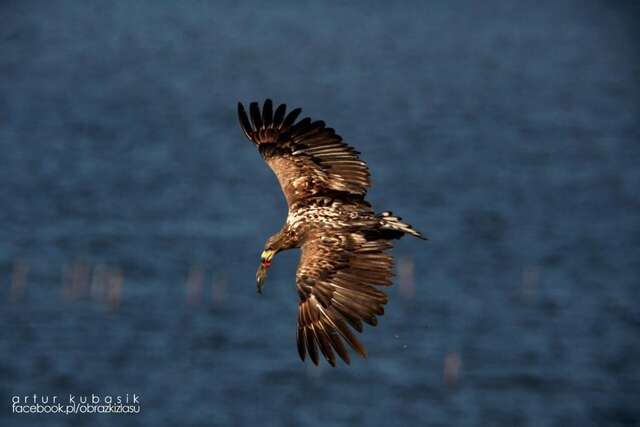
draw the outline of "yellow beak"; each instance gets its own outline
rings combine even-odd
[[[264,250],[261,255],[261,261],[265,261],[270,262],[275,254],[276,251],[270,250]]]

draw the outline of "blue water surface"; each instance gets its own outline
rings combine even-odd
[[[455,426],[638,425],[640,421],[640,287],[640,121],[640,69],[636,3],[573,0],[561,2],[455,1],[434,2],[74,2],[7,1],[0,3],[0,366],[0,425],[103,426],[118,425]],[[406,237],[396,245],[397,279],[384,318],[361,336],[370,356],[336,368],[301,363],[295,348],[296,297],[294,278],[298,252],[279,254],[261,297],[256,294],[254,276],[264,242],[283,222],[287,208],[274,176],[238,128],[235,103],[268,98],[294,106],[335,128],[369,162],[374,184],[368,198],[378,210],[393,210],[431,238],[427,243]],[[45,395],[138,393],[142,398],[140,415],[12,415],[11,396],[35,393]]]

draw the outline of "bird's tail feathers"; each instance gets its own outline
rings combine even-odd
[[[388,230],[401,233],[399,237],[405,234],[409,234],[413,236],[423,240],[427,240],[427,238],[408,224],[403,222],[401,217],[394,216],[392,212],[386,211],[377,216],[380,218],[382,223],[381,228],[384,230]]]

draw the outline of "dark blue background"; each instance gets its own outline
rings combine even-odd
[[[633,2],[577,1],[523,3],[507,1],[397,3],[241,2],[1,2],[0,7],[0,212],[0,425],[293,425],[637,425],[640,419],[640,289],[640,191],[638,8]],[[378,210],[391,209],[432,238],[427,243],[407,238],[397,244],[400,274],[381,324],[362,335],[370,357],[335,369],[301,364],[295,350],[295,251],[277,256],[263,296],[256,296],[254,276],[262,244],[283,222],[287,209],[274,177],[238,128],[235,102],[268,98],[305,108],[304,112],[329,124],[362,152],[375,181],[369,197]],[[141,416],[19,416],[9,413],[12,394],[140,393]]]

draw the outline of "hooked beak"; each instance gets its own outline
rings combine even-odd
[[[261,255],[261,261],[260,265],[256,274],[257,288],[257,292],[262,294],[262,289],[267,275],[267,271],[271,264],[271,261],[276,252],[272,250],[264,250]]]

